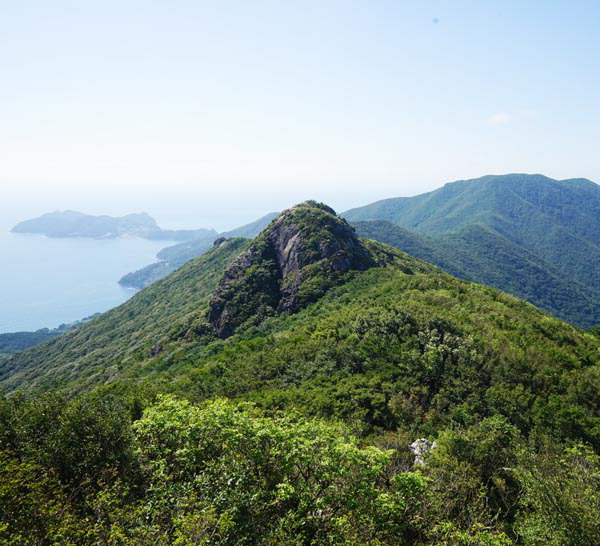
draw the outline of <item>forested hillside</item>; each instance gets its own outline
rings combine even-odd
[[[437,265],[449,273],[460,278],[495,287],[500,287],[505,291],[531,302],[568,322],[587,328],[600,322],[600,292],[568,277],[554,267],[544,262],[533,253],[524,249],[488,227],[477,223],[467,225],[459,231],[441,234],[425,235],[416,233],[386,221],[371,221],[353,223],[360,236],[377,240],[398,248],[416,257]]]
[[[382,243],[362,239],[327,207],[310,201],[285,212],[253,241],[227,240],[84,327],[0,363],[2,385],[9,396],[0,400],[0,537],[9,543],[144,544],[323,544],[596,545],[600,539],[597,514],[600,509],[600,339],[500,291],[455,278],[433,266]],[[420,438],[422,463],[408,447]]]
[[[33,331],[25,331],[6,333],[0,334],[0,355],[6,355],[18,352],[57,337],[74,328],[78,327],[101,314],[97,313],[93,315],[71,323],[64,323],[53,329],[44,328]]]
[[[384,220],[419,234],[427,235],[425,252],[416,255],[424,258],[431,254],[433,262],[464,278],[491,285],[524,298],[574,324],[585,327],[600,323],[598,308],[600,289],[600,187],[591,181],[582,179],[555,180],[539,175],[512,174],[454,182],[432,192],[408,198],[387,199],[344,213],[344,217],[353,222]],[[386,227],[380,235],[373,225],[369,230],[369,236],[393,244],[407,251],[416,239],[397,232],[391,235]]]
[[[133,364],[151,356],[151,352],[173,330],[177,331],[207,308],[207,299],[226,266],[247,244],[243,239],[232,239],[222,246],[186,265],[174,275],[161,280],[146,290],[142,291],[120,306],[103,314],[89,323],[47,343],[36,346],[13,357],[0,368],[1,381],[8,387],[20,385],[24,388],[34,389],[42,385],[47,389],[60,386],[71,380],[81,380],[82,376],[88,377],[91,384],[98,385],[115,378],[124,370],[130,371]]]
[[[218,234],[212,231],[191,240],[164,248],[157,255],[159,261],[148,265],[134,272],[129,273],[122,277],[118,282],[124,286],[139,289],[144,288],[174,271],[188,261],[204,253],[210,249],[216,239],[221,238],[233,238],[237,237],[252,238],[257,235],[276,217],[278,213],[270,213],[249,224]]]

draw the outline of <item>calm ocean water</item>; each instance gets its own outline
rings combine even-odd
[[[15,219],[3,214],[0,220],[0,333],[53,327],[80,319],[97,312],[103,312],[126,301],[135,292],[122,288],[117,282],[120,277],[155,260],[156,253],[162,248],[172,243],[165,241],[150,241],[133,237],[108,240],[78,239],[52,239],[41,236],[11,234],[9,230],[22,216]]]

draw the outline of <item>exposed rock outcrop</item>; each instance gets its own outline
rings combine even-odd
[[[231,335],[237,327],[243,324],[257,324],[265,318],[283,312],[294,312],[321,297],[327,289],[338,283],[349,270],[361,270],[380,265],[356,235],[353,228],[344,220],[338,217],[331,208],[310,200],[281,213],[256,239],[252,246],[235,260],[225,272],[211,298],[208,319],[219,337],[225,338]]]
[[[229,238],[221,236],[223,237],[218,237],[218,238],[214,240],[213,245],[215,247],[219,247],[225,244],[228,240],[228,239]]]
[[[409,447],[411,451],[415,456],[414,463],[415,466],[425,466],[425,459],[428,454],[432,450],[437,446],[437,442],[432,442],[425,438],[421,438],[414,441]]]

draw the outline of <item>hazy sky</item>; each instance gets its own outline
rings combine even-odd
[[[586,177],[599,181],[600,75],[600,3],[596,1],[388,0],[356,1],[218,1],[0,0],[0,179],[3,208],[14,211],[76,208],[91,212],[149,211],[165,223],[226,228],[313,196],[341,210],[384,197],[410,195],[431,190],[450,180],[503,172],[540,172],[557,178]]]

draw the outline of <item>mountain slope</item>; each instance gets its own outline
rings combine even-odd
[[[535,256],[492,230],[480,224],[471,224],[454,233],[429,235],[418,234],[386,221],[357,222],[353,224],[360,236],[383,242],[436,265],[454,276],[489,286],[502,287],[505,291],[528,301],[535,302],[539,307],[568,322],[586,327],[596,324],[600,316],[600,293],[573,280],[567,280],[564,275]]]
[[[588,180],[578,179],[558,181],[539,175],[516,175],[488,176],[479,179],[455,182],[429,193],[409,198],[388,199],[344,213],[344,217],[353,222],[367,220],[385,220],[419,233],[434,236],[462,233],[458,237],[466,241],[467,227],[478,225],[487,229],[484,239],[489,239],[491,234],[499,237],[503,245],[513,245],[512,253],[518,256],[517,262],[533,261],[538,271],[532,279],[522,281],[532,286],[526,290],[514,288],[513,278],[525,275],[523,267],[512,269],[498,258],[494,267],[488,267],[489,258],[479,253],[483,250],[482,241],[474,243],[479,248],[464,276],[510,291],[554,312],[559,316],[585,327],[600,322],[600,316],[594,309],[598,303],[597,295],[600,291],[600,187]],[[564,296],[564,287],[555,288],[553,280],[557,275],[562,276],[564,282],[571,284],[576,295],[568,310],[564,310],[561,302],[572,299]],[[506,274],[492,276],[493,269],[504,269]],[[547,293],[542,300],[536,293]],[[476,228],[476,236],[483,233]]]
[[[2,364],[0,368],[0,379],[9,389],[21,384],[32,390],[38,387],[52,388],[85,376],[90,384],[101,384],[118,376],[121,370],[134,363],[149,357],[159,341],[171,332],[186,328],[186,323],[207,308],[207,298],[215,287],[225,267],[248,243],[242,239],[232,239],[184,266],[175,274],[159,281],[135,295],[125,303],[105,313],[83,326],[49,342],[34,347],[15,356]]]
[[[126,303],[106,313],[84,326],[57,339],[17,354],[0,366],[0,380],[8,389],[23,385],[30,389],[40,386],[55,387],[81,378],[85,385],[96,385],[119,378],[125,368],[129,374],[141,363],[154,358],[168,342],[184,343],[195,336],[224,337],[240,326],[248,327],[283,311],[301,308],[318,298],[329,288],[343,281],[350,271],[402,261],[404,270],[430,270],[431,266],[375,244],[360,242],[348,224],[323,205],[308,202],[283,213],[252,244],[242,239],[219,241],[211,251],[189,262],[173,274],[137,294]],[[287,253],[288,269],[276,257],[277,252]],[[281,307],[269,298],[274,294],[286,303]],[[230,283],[232,271],[239,275],[234,285]],[[280,239],[280,245],[271,246],[272,239]]]
[[[308,415],[348,420],[365,433],[407,427],[413,435],[427,435],[446,427],[471,425],[499,413],[525,434],[541,428],[561,437],[587,441],[600,449],[600,407],[596,396],[600,385],[600,339],[551,317],[527,303],[490,288],[456,279],[436,268],[389,247],[375,245],[374,252],[387,252],[387,266],[349,271],[341,283],[331,287],[314,303],[291,314],[283,312],[240,327],[225,341],[206,330],[210,295],[236,254],[247,252],[249,243],[234,240],[185,265],[182,269],[139,293],[127,303],[69,334],[19,354],[1,364],[3,388],[32,392],[39,388],[65,387],[69,392],[132,381],[153,390],[174,392],[197,401],[218,396],[239,397],[253,401],[266,408],[288,408]]]
[[[343,216],[351,221],[382,219],[422,233],[436,233],[454,230],[475,221],[490,222],[492,218],[506,218],[521,226],[533,224],[532,219],[521,212],[537,210],[536,215],[545,216],[547,222],[555,222],[570,228],[573,233],[600,242],[599,228],[600,224],[600,187],[591,181],[583,179],[555,180],[542,175],[510,174],[506,175],[490,175],[475,179],[448,183],[438,190],[412,197],[387,199],[345,212]]]
[[[398,419],[390,405],[395,397],[414,396],[425,412],[418,420],[423,427],[431,419],[453,420],[453,412],[466,403],[473,415],[491,412],[487,389],[498,383],[510,390],[518,384],[529,393],[519,411],[530,412],[533,399],[548,405],[547,390],[588,403],[566,387],[580,377],[591,385],[596,381],[586,370],[598,364],[600,356],[599,340],[552,318],[536,308],[496,290],[456,279],[428,264],[385,245],[360,238],[327,207],[307,202],[283,214],[252,243],[237,238],[223,243],[133,297],[130,301],[66,335],[11,357],[0,365],[0,379],[5,390],[62,387],[75,391],[122,380],[140,381],[200,398],[217,395],[240,396],[308,408],[312,414],[362,416],[370,426],[389,426]],[[362,391],[363,403],[350,403],[345,394],[331,407],[339,388]],[[445,391],[458,389],[463,394],[446,399]],[[583,435],[595,437],[593,427]],[[302,267],[285,270],[291,263]],[[523,420],[516,412],[510,419]]]
[[[229,231],[218,234],[212,231],[195,239],[164,248],[157,255],[160,261],[148,265],[136,271],[124,275],[119,281],[123,286],[140,289],[148,286],[159,279],[174,271],[188,261],[204,253],[210,249],[214,241],[219,238],[233,238],[237,237],[254,238],[261,231],[276,217],[278,213],[271,213],[253,222]]]
[[[308,202],[285,212],[254,241],[226,240],[116,308],[63,337],[0,361],[2,387],[25,396],[0,397],[1,540],[18,543],[33,532],[37,544],[67,537],[71,543],[258,544],[266,535],[273,544],[489,544],[535,544],[595,545],[600,537],[597,523],[600,459],[600,339],[498,290],[451,277],[438,268],[384,244],[360,238],[326,206]],[[225,337],[218,331],[225,311],[232,321]],[[427,248],[428,238],[411,235],[413,247]],[[307,287],[311,299],[296,298]]]

